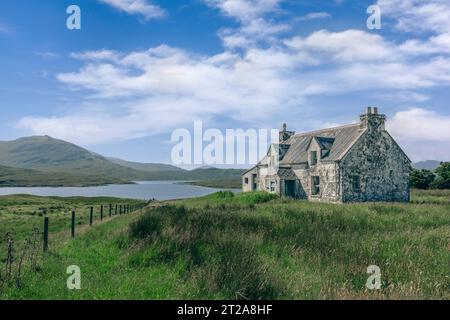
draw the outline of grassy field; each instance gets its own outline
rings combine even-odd
[[[201,198],[155,204],[140,213],[119,217],[87,229],[73,241],[56,233],[51,240],[51,250],[41,257],[38,268],[25,274],[20,287],[13,285],[3,287],[0,297],[4,299],[271,299],[450,299],[450,191],[414,191],[411,204],[390,204],[382,203],[337,205],[278,199],[263,193],[233,195],[227,191]],[[82,275],[82,290],[71,291],[66,288],[66,268],[71,265],[79,265]],[[366,272],[369,265],[377,265],[381,270],[382,290],[368,291],[365,286],[368,276]]]
[[[76,210],[76,222],[79,227],[89,223],[90,207],[94,206],[94,221],[100,220],[100,206],[104,204],[104,216],[109,215],[109,204],[113,205],[115,210],[115,205],[136,204],[143,204],[143,201],[103,197],[90,198],[78,197],[65,198],[55,197],[43,197],[24,195],[13,195],[11,196],[0,196],[0,260],[5,255],[5,240],[4,235],[9,231],[12,235],[18,249],[20,248],[26,238],[30,236],[36,228],[42,233],[44,216],[49,216],[49,232],[54,234],[60,232],[64,233],[68,235],[70,232],[72,210]]]
[[[196,181],[188,182],[189,184],[199,186],[221,189],[241,189],[242,187],[242,183],[241,179],[224,179],[222,180],[216,180]]]

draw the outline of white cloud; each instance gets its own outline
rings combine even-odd
[[[250,21],[261,17],[270,12],[277,10],[281,0],[204,0],[206,4],[207,4],[213,7],[219,8],[224,15],[240,20],[242,22]]]
[[[396,28],[402,31],[417,32],[432,31],[438,33],[446,33],[450,32],[450,2],[447,0],[378,0],[377,4],[381,7],[382,15],[391,17],[397,21]]]
[[[262,18],[260,18],[249,21],[239,29],[222,29],[219,33],[225,47],[230,49],[241,48],[247,49],[251,47],[256,47],[261,41],[266,42],[277,42],[277,37],[281,33],[288,31],[291,27],[286,24],[272,23]]]
[[[302,21],[308,21],[320,19],[330,18],[332,16],[328,13],[324,12],[314,12],[297,18],[297,20]]]
[[[279,10],[279,5],[283,0],[202,0],[209,6],[219,9],[222,14],[228,17],[235,19],[241,23],[241,27],[232,29],[233,28],[220,29],[219,34],[225,47],[229,49],[256,47],[260,42],[276,42],[276,39],[280,34],[290,30],[291,26],[286,23],[279,23],[275,19]]]
[[[125,12],[132,15],[141,15],[147,20],[159,18],[165,15],[165,11],[160,7],[151,3],[150,1],[146,0],[97,0],[103,3],[105,3],[115,8]]]
[[[447,160],[450,159],[450,155],[448,151],[450,148],[450,115],[442,115],[435,112],[421,108],[412,108],[410,109],[396,113],[392,119],[387,123],[388,129],[391,133],[404,147],[407,153],[411,154],[414,161],[433,159]]]
[[[450,33],[446,33],[431,37],[425,41],[414,39],[408,40],[401,45],[399,49],[406,54],[415,55],[423,55],[446,54],[450,54]]]
[[[397,57],[394,46],[379,35],[359,30],[348,30],[341,32],[330,32],[325,30],[321,30],[313,33],[309,36],[305,38],[299,37],[295,37],[284,42],[289,46],[297,50],[310,50],[319,53],[331,54],[336,60],[347,61],[349,62],[354,61],[386,60],[393,60]]]
[[[121,54],[119,52],[111,50],[105,49],[101,49],[103,50],[89,51],[82,52],[76,53],[72,53],[70,56],[73,58],[81,60],[104,60],[116,61],[120,58]]]
[[[399,112],[390,120],[389,125],[390,131],[402,140],[424,141],[445,142],[450,142],[450,116],[440,115],[436,112],[420,108],[412,108],[408,110]]]
[[[200,55],[184,50],[164,45],[143,51],[121,52],[105,49],[75,53],[70,56],[85,62],[79,70],[58,74],[58,80],[84,95],[85,99],[101,106],[98,112],[81,112],[49,118],[28,117],[21,120],[19,126],[36,134],[48,134],[86,145],[128,139],[167,132],[181,126],[190,126],[194,120],[204,120],[227,117],[239,122],[254,123],[273,121],[274,117],[305,109],[305,100],[312,96],[324,96],[370,90],[372,95],[403,102],[426,101],[428,96],[414,92],[421,89],[450,86],[450,58],[447,53],[449,40],[444,34],[434,36],[427,40],[411,40],[401,43],[390,41],[380,35],[360,30],[347,30],[340,32],[321,30],[304,37],[289,37],[280,35],[291,27],[266,19],[269,12],[278,10],[279,1],[271,0],[205,0],[210,5],[220,9],[222,13],[241,22],[239,28],[222,30],[219,34],[224,44],[224,52],[213,55]],[[400,116],[404,118],[409,114],[398,114],[393,120],[396,125]],[[428,121],[435,121],[430,114],[422,115]],[[121,123],[105,127],[105,123]],[[250,6],[250,11],[241,11]]]
[[[78,53],[71,56],[86,62],[79,71],[58,74],[58,79],[72,88],[89,92],[88,98],[108,106],[110,110],[103,110],[107,114],[125,102],[125,112],[120,117],[128,130],[111,130],[105,126],[94,127],[95,123],[102,123],[102,120],[84,121],[84,127],[75,126],[76,115],[63,116],[58,119],[28,118],[20,124],[22,128],[27,128],[36,133],[58,130],[59,136],[74,135],[70,140],[74,141],[80,136],[85,136],[88,141],[95,131],[96,141],[112,141],[121,136],[125,139],[152,134],[190,123],[194,120],[226,116],[238,121],[264,121],[293,108],[300,108],[307,97],[354,92],[361,90],[380,90],[389,98],[395,97],[410,101],[423,100],[427,98],[410,90],[450,85],[450,58],[438,57],[421,61],[412,60],[401,50],[401,46],[386,40],[380,36],[362,31],[352,30],[334,33],[322,30],[303,38],[299,37],[282,40],[265,48],[252,46],[239,53],[228,50],[216,55],[209,56],[197,55],[187,51],[167,46],[162,46],[143,51],[129,53],[105,50]],[[60,126],[54,126],[53,121],[60,121]],[[174,117],[175,113],[183,116]]]

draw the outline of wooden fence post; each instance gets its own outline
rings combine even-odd
[[[112,217],[112,204],[109,204],[109,217]]]
[[[49,224],[49,217],[45,217],[44,220],[44,226],[43,243],[43,250],[45,253],[48,249],[48,242]]]
[[[122,215],[122,205],[120,205],[119,208],[119,214]]]
[[[75,211],[72,211],[72,218],[71,231],[71,235],[73,239],[75,236]]]
[[[91,205],[90,210],[90,226],[94,225],[93,224],[93,208]]]
[[[116,203],[115,208],[115,215],[119,214],[118,213],[118,206]]]
[[[104,209],[103,205],[101,205],[100,214],[100,219],[102,222],[103,218],[103,207]]]

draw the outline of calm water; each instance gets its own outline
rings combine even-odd
[[[95,197],[100,196],[117,197],[148,200],[154,198],[158,200],[166,200],[187,198],[196,197],[207,195],[224,189],[218,189],[189,185],[181,182],[165,181],[144,181],[128,185],[111,185],[95,187],[36,187],[0,188],[0,195],[23,194],[27,194],[41,196],[56,196],[67,197],[76,196]],[[225,189],[236,192],[241,192],[237,189]]]

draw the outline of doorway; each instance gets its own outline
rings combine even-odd
[[[295,198],[295,180],[286,180],[285,183],[285,196],[291,198]]]

